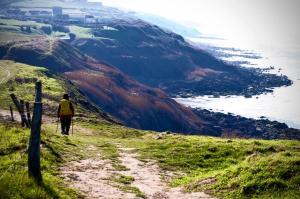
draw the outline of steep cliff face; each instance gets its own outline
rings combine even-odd
[[[180,105],[170,98],[162,91],[158,89],[154,89],[137,82],[121,72],[121,71],[112,66],[96,60],[83,54],[78,50],[70,45],[66,42],[58,40],[38,39],[34,39],[21,42],[14,42],[2,43],[0,48],[1,50],[2,59],[9,59],[24,63],[48,68],[50,72],[63,74],[86,94],[92,102],[99,106],[103,110],[130,127],[162,131],[167,130],[189,133],[202,133],[203,123],[191,110]]]
[[[97,37],[94,39],[78,39],[72,43],[86,53],[94,57],[108,62],[114,65],[127,74],[144,83],[156,85],[163,82],[186,79],[189,74],[196,69],[207,67],[213,70],[235,70],[235,68],[226,65],[213,57],[204,51],[198,50],[197,56],[193,57],[197,51],[193,48],[180,36],[174,33],[163,30],[157,26],[149,24],[140,20],[112,20],[102,24],[114,28],[112,30],[93,28],[93,34]],[[100,38],[107,38],[105,39],[98,39]]]
[[[131,77],[145,84],[156,87],[160,87],[170,94],[216,94],[255,94],[267,91],[266,88],[292,84],[286,77],[280,77],[275,75],[263,74],[259,71],[253,70],[231,65],[223,62],[217,59],[205,51],[198,48],[185,41],[181,36],[163,29],[159,27],[137,19],[125,19],[121,20],[112,19],[101,22],[102,24],[97,27],[92,28],[92,33],[95,38],[80,38],[71,43],[87,54],[97,59],[105,61],[112,64]]]

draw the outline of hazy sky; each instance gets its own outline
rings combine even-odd
[[[255,45],[262,45],[271,47],[283,44],[296,47],[300,42],[299,36],[300,32],[299,22],[300,16],[300,0],[171,0],[100,0],[106,5],[113,6],[130,10],[159,15],[187,25],[197,27],[200,32],[218,35],[228,38],[234,38],[234,41],[238,43],[240,42]]]

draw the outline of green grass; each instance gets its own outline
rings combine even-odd
[[[93,38],[99,40],[110,40],[110,38],[108,38],[96,36],[93,35],[93,29],[91,28],[81,27],[83,26],[70,25],[72,26],[68,26],[70,30],[70,32],[74,33],[75,34],[77,38]]]
[[[172,171],[176,174],[170,183],[171,186],[184,186],[187,191],[204,191],[215,196],[223,198],[297,198],[300,194],[300,141],[276,140],[269,141],[265,140],[245,139],[225,139],[201,136],[163,135],[161,139],[155,139],[155,132],[141,131],[115,125],[100,124],[94,123],[82,123],[86,128],[90,128],[94,130],[94,134],[112,143],[117,143],[130,148],[136,148],[141,160],[146,161],[150,159],[156,160],[162,169]]]
[[[43,125],[41,149],[41,167],[43,178],[43,186],[37,186],[32,179],[28,177],[27,168],[27,155],[26,150],[29,138],[29,130],[18,127],[17,123],[0,122],[0,171],[1,175],[0,186],[0,198],[77,198],[81,195],[68,187],[60,176],[59,167],[67,164],[71,161],[76,161],[84,159],[97,157],[100,153],[102,158],[111,160],[113,166],[118,170],[124,170],[127,168],[121,168],[118,158],[119,154],[115,144],[109,138],[99,136],[99,132],[93,132],[93,129],[86,129],[82,126],[79,131],[75,129],[75,135],[67,137],[63,136],[56,132],[55,124]],[[128,176],[120,176],[118,181],[122,190],[138,195],[142,195],[139,190],[128,185],[134,180]],[[86,150],[91,146],[97,147],[93,150]],[[107,124],[98,123],[99,126],[106,126]]]
[[[127,185],[132,183],[134,180],[134,178],[130,176],[120,175],[119,176],[115,176],[114,179],[114,181],[118,183],[127,184]]]
[[[0,98],[1,103],[0,106],[1,108],[8,109],[12,102],[12,101],[9,95],[12,93],[16,94],[16,96],[26,101],[34,101],[35,83],[36,80],[41,80],[43,84],[43,92],[46,98],[44,96],[44,102],[46,102],[50,105],[54,105],[55,101],[66,91],[62,86],[61,82],[54,78],[47,75],[47,71],[45,68],[39,67],[30,66],[25,64],[17,63],[12,61],[0,60],[0,68],[6,72],[1,73],[0,80],[2,82],[0,85],[0,91],[1,89]]]
[[[49,25],[43,23],[39,23],[34,21],[30,21],[28,20],[24,21],[12,19],[1,19],[0,21],[2,24],[6,24],[7,26],[14,27],[12,26],[18,27],[22,25],[27,26],[34,26],[38,28],[42,28],[41,27],[46,25],[49,26]]]
[[[2,32],[0,29],[0,42],[17,41],[27,41],[33,39],[33,38],[44,37],[43,35],[24,34],[24,33],[8,31]]]
[[[50,35],[46,34],[41,28],[44,26],[51,27],[51,25],[28,20],[24,21],[12,19],[0,19],[0,37],[1,35],[0,41],[8,41],[12,40],[14,41],[21,40],[25,40],[38,37],[46,37],[52,39],[58,38],[65,37],[69,34],[67,33],[56,31],[52,31]],[[72,28],[80,35],[80,33],[84,36],[88,35],[88,33],[84,31],[82,31],[80,27],[76,28]],[[30,26],[30,28],[31,32],[21,31],[21,26]],[[91,37],[86,37],[89,38]]]
[[[34,100],[35,86],[35,82],[38,80],[42,81],[43,99],[44,112],[45,114],[54,116],[56,112],[59,101],[64,93],[72,93],[73,96],[72,99],[74,103],[77,114],[82,113],[87,114],[91,117],[97,117],[97,114],[92,111],[87,111],[83,104],[77,103],[79,101],[83,102],[88,101],[77,88],[62,76],[53,74],[50,74],[46,68],[33,66],[7,60],[0,60],[0,109],[9,110],[9,106],[12,106],[15,110],[15,107],[10,97],[10,94],[13,93],[20,99],[31,102],[31,107]]]
[[[43,26],[50,26],[50,25],[33,21],[24,21],[12,19],[0,19],[0,34],[1,38],[0,41],[7,41],[14,40],[12,41],[23,40],[27,40],[34,37],[47,36],[40,28]],[[32,27],[30,28],[31,32],[21,31],[21,26],[28,26]],[[53,37],[57,35],[53,33],[52,37]]]
[[[27,40],[32,38],[41,37],[46,37],[49,39],[55,39],[59,38],[68,37],[68,33],[61,32],[57,31],[52,31],[50,35],[49,35],[45,33],[41,30],[41,27],[46,26],[50,26],[52,25],[41,23],[40,23],[33,21],[24,21],[12,19],[0,19],[0,41],[10,41]],[[66,26],[69,28],[70,32],[75,34],[77,39],[78,38],[84,38],[91,39],[89,38],[101,39],[105,40],[110,38],[98,37],[94,36],[92,32],[93,32],[93,29],[75,25],[69,25],[71,26]],[[29,33],[25,31],[21,31],[21,26],[30,26],[31,28],[31,32]]]
[[[201,189],[212,189],[216,195],[222,196],[224,195],[228,198],[240,197],[247,198],[251,197],[264,198],[299,198],[300,172],[300,163],[299,152],[291,152],[284,151],[273,154],[261,154],[247,159],[237,165],[223,171],[216,175],[217,183],[200,188]]]
[[[0,124],[0,134],[1,138],[0,143],[0,179],[0,198],[75,198],[79,196],[75,191],[66,187],[62,179],[58,176],[59,170],[59,166],[65,162],[65,157],[70,155],[77,157],[72,151],[75,151],[76,145],[70,145],[71,141],[64,137],[52,134],[54,132],[46,130],[42,132],[43,147],[41,149],[41,168],[43,175],[43,182],[42,186],[37,186],[33,179],[28,177],[27,168],[27,156],[26,149],[29,137],[29,130],[27,129],[18,128],[7,126]]]
[[[99,119],[95,115],[87,113],[83,106],[75,109],[81,111],[89,117],[82,117],[75,120],[76,125],[81,127],[75,131],[75,136],[65,137],[55,133],[55,124],[43,125],[42,144],[42,166],[44,185],[40,188],[27,176],[25,151],[28,141],[29,130],[16,128],[17,124],[0,124],[0,173],[4,174],[0,181],[0,196],[6,198],[78,198],[78,193],[67,187],[59,176],[59,167],[71,161],[75,160],[98,157],[100,152],[102,158],[109,159],[116,170],[126,170],[127,168],[120,163],[118,145],[130,148],[136,148],[136,152],[140,155],[140,159],[146,161],[150,159],[156,160],[162,169],[172,171],[176,174],[170,182],[170,186],[184,186],[187,191],[203,191],[220,198],[300,198],[300,141],[276,140],[271,141],[250,139],[225,139],[201,136],[189,136],[166,134],[161,136],[161,139],[155,139],[156,132],[137,130],[109,123]],[[44,98],[44,104],[56,108],[60,96],[67,90],[73,92],[78,98],[82,97],[76,88],[59,76],[50,75],[45,68],[31,66],[10,61],[0,60],[0,108],[7,109],[11,102],[9,94],[13,92],[19,97],[26,100],[33,101],[35,77],[43,81],[43,91],[48,97]],[[135,194],[143,198],[143,193],[131,184],[134,179],[129,176],[117,176],[114,181],[121,190]],[[89,151],[85,150],[90,146],[94,146],[95,150]]]
[[[223,198],[253,198],[257,197],[262,198],[295,198],[300,195],[299,185],[300,187],[300,158],[299,141],[272,141],[236,139],[231,140],[216,138],[196,136],[166,135],[163,139],[157,140],[148,135],[138,139],[122,140],[127,147],[134,147],[138,149],[142,159],[153,159],[157,160],[161,168],[179,173],[180,174],[171,181],[171,186],[185,186],[187,191],[204,191],[216,196]],[[210,182],[206,184],[204,180],[209,180]]]
[[[117,185],[116,187],[121,190],[128,193],[132,193],[136,195],[136,196],[141,198],[145,198],[144,192],[143,194],[137,187],[136,187],[125,185],[127,186],[121,185]]]
[[[82,7],[82,5],[77,3],[67,2],[62,1],[58,0],[50,0],[52,1],[46,0],[32,0],[34,1],[28,0],[23,0],[25,1],[20,1],[12,4],[13,6],[28,7],[30,8],[35,7],[43,7],[43,8],[47,7],[51,9],[54,6],[59,6],[61,7],[70,9],[71,8],[81,9]]]
[[[137,130],[103,122],[99,122],[92,119],[88,121],[79,120],[75,122],[82,130],[75,130],[75,135],[68,137],[63,137],[54,133],[55,125],[44,125],[42,155],[43,175],[46,184],[51,190],[41,188],[29,194],[40,194],[46,197],[56,195],[62,199],[69,194],[78,194],[72,190],[59,188],[64,185],[58,175],[57,168],[70,161],[96,157],[100,153],[102,158],[111,160],[112,164],[116,170],[126,170],[127,168],[120,164],[117,145],[136,149],[140,159],[146,161],[150,159],[156,160],[162,169],[172,171],[176,174],[170,182],[170,186],[184,186],[187,191],[204,191],[214,196],[221,198],[296,198],[300,195],[299,191],[300,179],[300,154],[299,141],[287,141],[275,140],[271,141],[248,139],[227,139],[199,136],[167,135],[163,135],[161,139],[155,139],[155,132]],[[12,163],[26,147],[28,136],[28,131],[16,128],[10,128],[6,131],[2,124],[0,131],[4,142],[0,144],[1,172],[9,167]],[[131,184],[135,179],[130,176],[117,175],[110,179],[120,189],[126,192],[133,193],[140,197],[144,197],[143,193]],[[15,167],[17,178],[22,181],[19,186],[23,189],[31,189],[36,186],[28,181],[25,166],[26,159],[22,158],[19,167]],[[8,186],[18,186],[16,185],[6,185],[12,176],[7,175],[5,184],[0,184],[6,191]],[[91,151],[85,150],[91,145],[97,148]]]
[[[68,187],[59,175],[59,168],[71,161],[77,161],[83,159],[94,158],[101,154],[101,158],[111,160],[112,166],[117,170],[126,170],[126,168],[120,164],[119,158],[119,153],[115,142],[106,135],[101,135],[101,131],[91,128],[80,127],[77,122],[76,125],[80,130],[75,130],[75,135],[67,137],[63,136],[55,132],[57,127],[53,124],[43,125],[41,151],[41,167],[43,178],[43,186],[37,186],[31,178],[28,178],[27,167],[27,153],[25,153],[29,137],[29,129],[17,128],[18,124],[5,122],[0,124],[0,134],[1,138],[0,147],[0,174],[4,173],[0,181],[0,196],[6,198],[77,198],[81,195]],[[143,197],[143,193],[135,187],[129,185],[135,180],[129,176],[120,176],[110,181],[118,183],[117,187],[126,192],[133,193],[139,197]],[[98,123],[97,125],[103,129],[109,128],[107,123]],[[92,150],[86,150],[91,146],[96,147]],[[113,128],[117,129],[118,125]],[[123,127],[118,128],[123,129]]]
[[[114,175],[116,176],[112,176],[111,181],[117,183],[113,185],[115,186],[115,187],[123,191],[128,193],[132,193],[136,195],[136,196],[141,198],[145,198],[145,197],[144,193],[140,191],[137,187],[131,186],[132,182],[134,182],[135,179],[131,176],[119,175]]]
[[[68,26],[70,30],[70,32],[74,33],[75,35],[76,33],[76,37],[81,38],[91,38],[93,37],[92,30],[91,28],[86,28],[74,25],[70,26]]]

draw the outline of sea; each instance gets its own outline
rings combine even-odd
[[[233,64],[237,64],[243,67],[252,67],[266,69],[264,72],[272,73],[280,75],[285,75],[294,82],[291,86],[285,86],[277,88],[273,88],[273,92],[254,96],[247,98],[243,96],[225,96],[215,97],[207,95],[205,96],[196,96],[185,98],[175,98],[176,101],[186,106],[197,108],[207,109],[215,112],[230,113],[243,116],[249,118],[253,118],[258,119],[264,117],[268,119],[286,123],[290,127],[300,129],[300,44],[293,43],[292,47],[285,45],[273,48],[264,47],[255,49],[245,46],[239,46],[232,40],[206,35],[187,39],[195,45],[207,50],[219,58],[225,61]]]

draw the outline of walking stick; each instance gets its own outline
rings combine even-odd
[[[59,123],[59,119],[58,117],[57,122],[56,132],[57,134]]]
[[[72,128],[72,136],[73,134],[73,117],[71,118]]]

